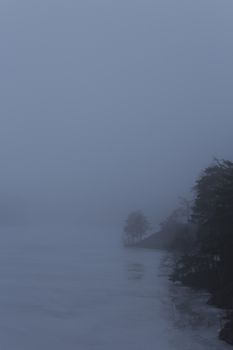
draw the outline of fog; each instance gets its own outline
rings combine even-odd
[[[203,167],[209,164],[213,157],[228,158],[232,157],[232,107],[233,50],[232,41],[232,1],[180,1],[163,0],[75,1],[67,0],[17,1],[1,1],[0,12],[1,68],[0,141],[1,179],[0,192],[3,198],[11,198],[14,207],[14,197],[27,212],[41,210],[54,215],[64,212],[78,219],[117,223],[132,209],[140,208],[146,211],[153,223],[157,223],[175,204],[179,195],[186,195]]]
[[[158,242],[158,234],[148,237],[177,205],[180,196],[190,198],[193,185],[203,169],[216,158],[232,160],[233,140],[233,69],[232,18],[233,2],[229,0],[97,0],[1,0],[0,8],[0,202],[0,348],[6,350],[75,350],[138,350],[144,349],[179,350],[226,350],[229,346],[218,340],[219,323],[226,314],[212,306],[207,306],[208,293],[184,288],[173,283],[169,277],[176,267],[171,252],[142,249],[142,237],[147,242]],[[217,256],[216,249],[220,247],[214,231],[214,247],[206,265],[204,260],[206,252],[200,250],[195,256],[200,265],[187,265],[183,273],[200,274],[205,283],[216,268],[218,278],[212,278],[208,284],[220,282],[218,263],[226,279],[221,291],[226,292],[232,277],[224,249]],[[178,232],[174,239],[190,249],[190,256],[198,244],[204,247],[205,237],[194,245],[194,226],[186,215],[187,222],[178,222],[171,227]],[[221,226],[216,231],[228,233],[231,199],[230,194],[216,208],[223,208]],[[233,164],[220,161],[217,165],[219,183],[229,184],[223,181],[233,168]],[[143,227],[132,231],[130,225],[122,237],[126,218],[133,210],[133,219]],[[160,239],[164,239],[163,230],[171,234],[169,224],[161,226]],[[204,202],[214,200],[203,191]],[[233,344],[233,317],[230,338]],[[231,193],[228,187],[222,193]],[[229,342],[228,333],[224,340]],[[210,274],[203,278],[210,269]]]

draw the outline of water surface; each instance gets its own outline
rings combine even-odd
[[[137,249],[124,249],[121,245],[118,230],[70,227],[42,226],[36,229],[19,227],[1,229],[0,242],[0,348],[6,350],[54,350],[87,350],[91,349],[112,350],[156,350],[168,350],[173,349],[196,350],[209,349],[213,350],[230,349],[227,345],[217,340],[218,318],[219,311],[204,305],[205,296],[193,294],[190,290],[175,286],[168,281],[164,267],[164,253]]]

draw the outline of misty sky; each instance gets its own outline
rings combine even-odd
[[[62,202],[66,207],[85,215],[91,213],[102,217],[123,215],[132,209],[142,208],[152,217],[159,219],[173,207],[179,195],[185,195],[204,166],[208,165],[214,156],[232,159],[233,141],[233,20],[233,2],[225,0],[116,0],[55,0],[2,0],[0,7],[1,81],[0,153],[1,171],[0,193],[5,196],[20,196],[30,201],[39,200],[52,204]]]

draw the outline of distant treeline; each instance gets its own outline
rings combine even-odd
[[[173,281],[178,281],[185,285],[195,288],[202,288],[208,290],[211,295],[209,303],[228,310],[228,321],[220,332],[220,338],[233,345],[233,235],[233,162],[226,160],[216,160],[209,166],[203,170],[193,189],[194,197],[193,201],[182,200],[181,206],[177,209],[162,223],[160,232],[152,235],[144,239],[137,240],[136,244],[143,247],[167,249],[174,252],[174,269],[171,277]]]

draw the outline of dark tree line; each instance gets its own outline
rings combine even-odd
[[[180,206],[171,213],[166,220],[161,223],[160,231],[150,236],[145,238],[149,225],[147,220],[143,213],[139,211],[134,212],[129,215],[125,226],[124,235],[124,241],[126,245],[133,245],[142,242],[141,247],[167,249],[174,252],[174,268],[171,278],[184,284],[191,287],[207,289],[211,296],[209,302],[217,306],[228,310],[228,321],[220,332],[220,338],[225,340],[233,345],[233,162],[226,160],[219,160],[215,159],[211,165],[204,169],[197,180],[193,189],[194,198],[191,202],[181,198]]]
[[[215,160],[213,164],[206,168],[201,174],[194,187],[194,192],[195,196],[191,214],[192,222],[196,226],[195,242],[190,250],[183,253],[176,263],[173,275],[173,279],[178,280],[189,286],[208,289],[212,296],[209,302],[226,309],[233,310],[233,162],[226,160]],[[220,333],[220,337],[233,344],[233,318],[231,319]]]
[[[206,168],[196,182],[194,189],[195,196],[192,211],[192,222],[196,228],[196,241],[191,250],[182,256],[183,264],[185,268],[185,262],[193,260],[196,264],[193,263],[192,270],[193,275],[200,273],[203,267],[202,274],[207,273],[215,274],[214,280],[210,282],[210,278],[206,279],[199,279],[199,283],[206,284],[207,289],[216,289],[227,283],[231,283],[231,277],[233,277],[233,163],[225,160],[221,161],[216,160],[214,164]],[[188,275],[188,269],[185,274]]]

